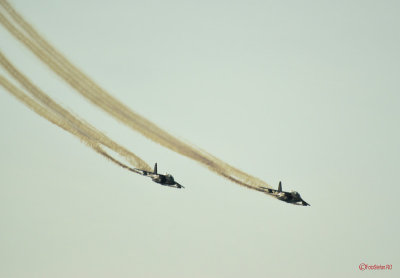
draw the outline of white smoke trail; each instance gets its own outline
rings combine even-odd
[[[123,163],[119,161],[106,152],[95,140],[80,130],[80,129],[73,126],[66,120],[61,116],[42,105],[26,94],[23,91],[16,87],[4,77],[0,75],[0,85],[7,91],[29,108],[39,115],[44,118],[68,132],[77,137],[85,144],[91,148],[95,151],[111,161],[122,167],[135,172],[134,170]]]
[[[79,131],[79,133],[93,141],[101,144],[116,152],[122,156],[132,165],[142,169],[151,170],[150,166],[137,156],[109,138],[105,135],[87,123],[79,119],[68,111],[58,104],[31,82],[23,75],[6,59],[4,55],[0,52],[0,65],[11,75],[30,93],[44,106],[55,114],[62,118],[66,123],[74,129]]]
[[[267,183],[240,170],[235,168],[206,152],[181,141],[168,133],[164,131],[154,124],[131,110],[113,97],[100,87],[73,65],[61,54],[56,50],[35,31],[32,26],[23,19],[11,6],[6,0],[0,0],[0,3],[17,24],[25,31],[29,38],[20,31],[0,13],[0,21],[6,29],[25,45],[40,59],[45,63],[83,96],[123,123],[150,139],[174,151],[200,162],[205,165],[211,170],[230,180],[239,184],[253,189],[260,190],[260,187],[270,187]]]

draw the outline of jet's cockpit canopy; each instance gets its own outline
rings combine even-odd
[[[166,176],[172,180],[173,182],[174,179],[172,175],[167,173],[166,172]]]

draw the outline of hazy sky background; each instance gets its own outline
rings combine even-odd
[[[163,148],[124,126],[85,100],[0,27],[0,50],[38,85],[59,102],[150,163],[159,162],[159,172],[171,172],[186,189],[178,190],[161,186],[110,163],[69,134],[38,116],[1,88],[0,99],[1,152],[0,161],[0,277],[339,277],[357,277],[398,276],[400,266],[399,187],[400,23],[399,1],[50,1],[12,0],[12,4],[46,38],[75,64],[113,95],[134,110],[173,134],[266,181],[274,187],[282,180],[284,190],[298,190],[311,207],[292,206],[225,180],[193,161]],[[393,271],[359,271],[359,263],[393,265]]]

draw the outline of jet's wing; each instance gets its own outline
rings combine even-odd
[[[277,190],[265,187],[259,187],[261,188],[265,191],[263,192],[272,193],[277,193],[278,191]]]
[[[144,176],[146,176],[150,173],[147,171],[135,168],[130,168],[131,171]]]

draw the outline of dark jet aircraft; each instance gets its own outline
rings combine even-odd
[[[280,181],[279,183],[278,190],[273,189],[264,187],[261,187],[264,191],[270,194],[276,198],[282,201],[293,204],[298,205],[306,206],[310,206],[308,203],[303,200],[298,192],[294,191],[288,192],[282,191],[282,185]]]
[[[157,163],[155,163],[154,170],[153,172],[149,172],[147,171],[134,168],[133,170],[137,173],[141,174],[141,175],[150,177],[152,180],[153,181],[162,185],[172,187],[179,188],[183,188],[185,187],[181,185],[175,181],[172,175],[168,174],[162,175],[164,174],[158,174],[157,171]]]

